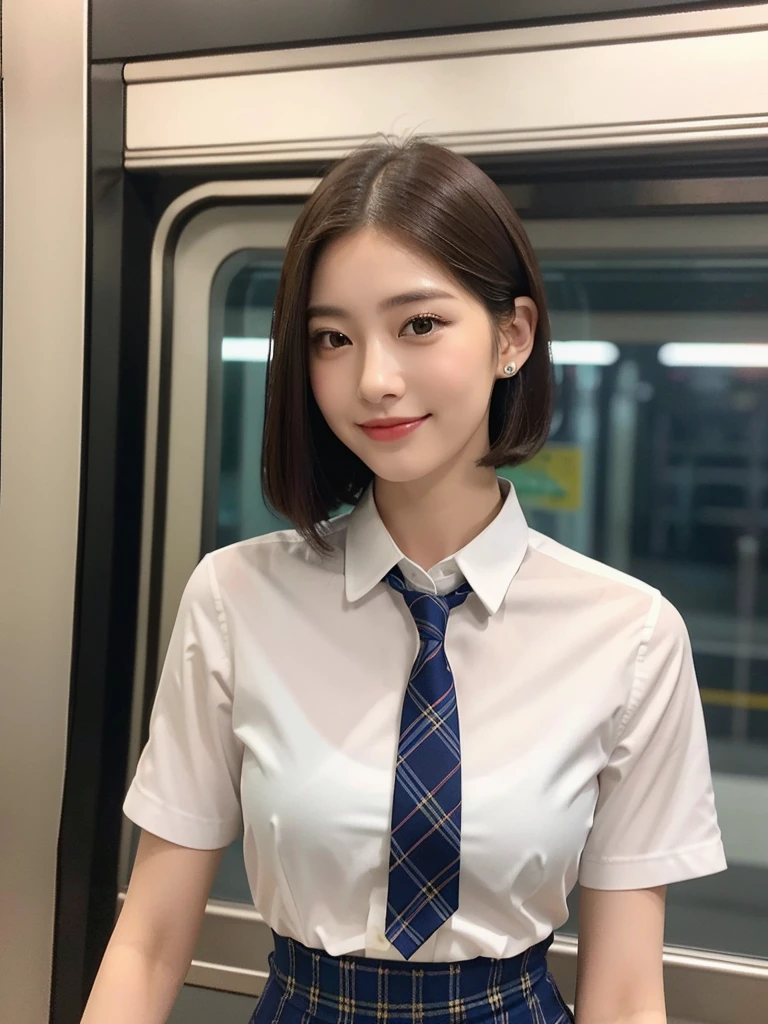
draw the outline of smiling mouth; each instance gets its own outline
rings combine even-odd
[[[411,434],[428,418],[429,414],[422,417],[409,419],[393,418],[368,421],[358,425],[369,438],[379,441],[391,441],[398,440]]]

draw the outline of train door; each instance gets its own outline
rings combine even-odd
[[[259,486],[259,457],[271,310],[286,238],[320,164],[379,131],[423,130],[477,159],[506,188],[522,215],[543,265],[553,321],[559,401],[549,445],[535,461],[511,474],[533,525],[574,547],[657,584],[681,608],[692,637],[707,718],[718,803],[731,868],[727,874],[672,887],[669,900],[666,964],[670,1021],[723,1024],[749,1019],[768,996],[768,585],[765,535],[768,486],[768,177],[741,172],[721,146],[744,148],[767,127],[768,85],[761,70],[768,39],[768,14],[728,26],[713,12],[554,29],[534,36],[523,30],[305,51],[299,68],[278,53],[129,66],[125,165],[137,174],[203,173],[208,180],[178,194],[157,226],[153,248],[143,532],[131,767],[141,747],[158,667],[185,580],[205,550],[283,526],[265,506]],[[250,903],[238,844],[232,846],[217,879],[188,983],[252,999],[264,984],[270,932]],[[573,999],[578,908],[574,893],[571,923],[555,941],[551,962],[564,991]],[[125,831],[121,880],[127,881],[133,836]],[[708,69],[720,67],[716,89]]]

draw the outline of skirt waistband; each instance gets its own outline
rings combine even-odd
[[[269,959],[271,973],[283,992],[282,998],[311,1017],[340,1024],[364,1019],[392,1024],[442,1020],[460,1022],[489,1019],[489,1009],[494,1016],[525,1008],[535,995],[547,973],[546,953],[553,940],[551,936],[515,957],[502,959],[482,957],[449,963],[407,962],[349,956],[335,957],[273,932],[275,948]]]

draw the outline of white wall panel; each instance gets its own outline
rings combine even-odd
[[[125,66],[125,79],[127,83],[234,75],[304,67],[320,67],[433,58],[460,53],[467,55],[485,53],[551,49],[635,40],[717,34],[726,31],[761,29],[768,27],[768,3],[753,3],[746,6],[719,8],[581,22],[553,23],[528,27],[358,42],[343,44],[302,46],[284,50],[271,49],[134,61]]]
[[[131,166],[283,158],[299,155],[336,155],[379,132],[401,134],[414,131],[429,134],[461,150],[495,152],[652,143],[714,137],[736,138],[768,133],[768,27],[695,37],[683,36],[476,55],[457,54],[424,60],[278,70],[248,74],[138,82],[128,85],[126,157]]]

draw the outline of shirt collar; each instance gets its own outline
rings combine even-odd
[[[498,478],[505,500],[499,514],[480,534],[452,557],[488,612],[493,615],[500,607],[511,583],[522,562],[528,546],[528,527],[513,486],[507,479]],[[345,547],[345,587],[347,600],[354,602],[365,596],[404,556],[383,524],[375,504],[372,484],[350,515],[348,520]]]

